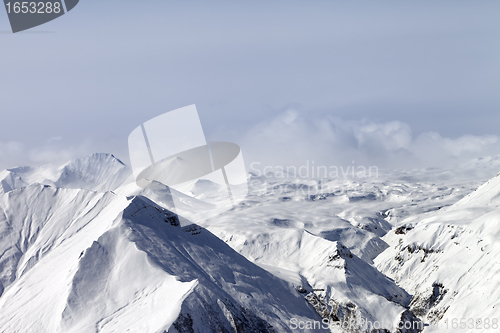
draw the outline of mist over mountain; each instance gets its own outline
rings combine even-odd
[[[450,169],[383,170],[375,177],[301,178],[274,174],[249,175],[249,196],[231,210],[197,225],[180,223],[183,217],[174,214],[169,189],[160,183],[147,189],[137,187],[128,166],[110,154],[94,154],[84,159],[73,160],[61,166],[21,167],[0,171],[0,332],[24,332],[369,332],[468,332],[452,325],[454,318],[473,318],[478,331],[494,332],[498,321],[500,233],[500,176],[494,176],[500,169],[500,158],[477,159]],[[199,196],[214,186],[207,181],[201,181],[192,187],[193,196]],[[186,196],[183,204],[197,208],[200,202]]]

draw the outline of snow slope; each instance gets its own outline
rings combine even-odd
[[[46,165],[38,167],[18,167],[5,170],[0,173],[0,193],[5,193],[31,184],[38,183],[64,188],[85,189],[104,192],[114,190],[124,183],[127,179],[131,181],[131,170],[118,159],[110,154],[93,154],[86,158],[73,160],[60,167],[56,167],[52,165]]]
[[[0,299],[0,332],[26,332],[27,328],[33,332],[150,332],[177,331],[177,327],[190,327],[196,332],[207,332],[207,328],[231,331],[234,326],[240,331],[290,331],[286,324],[291,318],[320,319],[311,306],[288,284],[248,261],[206,230],[193,226],[181,228],[176,216],[146,198],[117,196],[111,192],[102,193],[85,190],[65,189],[36,184],[12,191],[1,196],[2,217],[2,253],[0,264],[4,289]]]
[[[406,289],[397,275],[390,274],[380,263],[391,265],[398,262],[394,257],[385,256],[393,242],[391,237],[405,219],[425,213],[439,212],[455,203],[471,192],[482,179],[462,165],[456,170],[457,178],[451,175],[456,171],[436,170],[405,172],[383,172],[379,178],[369,179],[284,179],[269,175],[249,178],[252,188],[248,197],[241,205],[217,218],[207,221],[204,225],[245,257],[306,292],[308,298],[322,316],[331,320],[342,316],[383,323],[388,330],[393,331],[395,322],[403,316],[408,320],[415,321],[412,312],[405,312],[405,309],[415,309],[415,314],[422,314],[414,305],[418,298],[413,289]],[[380,272],[370,266],[376,257]],[[404,273],[408,282],[414,278],[408,271]],[[339,263],[330,263],[329,258],[341,258]],[[350,253],[346,258],[337,253],[341,252]],[[430,323],[425,316],[420,316],[425,322]]]
[[[169,187],[157,183],[145,190],[134,184],[128,167],[110,154],[95,154],[85,159],[71,161],[59,168],[51,166],[13,168],[0,173],[0,332],[291,332],[293,322],[318,323],[323,319],[330,323],[323,331],[340,332],[370,332],[367,321],[380,324],[380,332],[417,332],[421,329],[398,329],[397,323],[426,324],[424,332],[441,332],[446,320],[451,327],[454,318],[498,318],[498,291],[500,219],[499,206],[500,176],[473,191],[500,163],[499,157],[477,160],[450,170],[381,171],[379,177],[361,178],[305,179],[267,175],[249,177],[250,193],[238,206],[198,226],[175,214]],[[195,197],[182,196],[183,208],[197,212],[206,204],[199,201],[209,183],[200,181],[191,188]],[[338,324],[356,319],[355,327],[343,328]],[[298,329],[293,331],[322,331]]]
[[[469,325],[476,331],[496,331],[492,326],[495,319],[497,323],[500,319],[499,303],[500,295],[500,209],[500,174],[486,183],[453,205],[444,209],[410,217],[401,222],[401,227],[390,233],[384,239],[392,246],[374,260],[377,266],[382,272],[395,279],[404,289],[414,295],[411,306],[414,312],[431,325],[425,332],[441,332],[447,328],[454,332],[471,332]],[[465,328],[451,327],[454,320],[460,322],[461,318],[466,324]]]
[[[267,179],[253,179],[252,185],[259,187],[251,191],[249,198],[236,208],[215,219],[211,219],[203,225],[247,258],[281,278],[288,281],[305,294],[306,298],[327,321],[335,322],[353,319],[381,323],[382,328],[391,329],[403,316],[410,321],[418,321],[413,315],[406,313],[411,296],[370,265],[371,259],[388,246],[380,237],[393,227],[380,214],[380,201],[386,196],[379,190],[376,195],[353,193],[336,191],[331,183],[303,182],[294,180],[286,184],[271,178],[271,184],[266,184]],[[276,186],[287,188],[286,192],[276,191]],[[367,207],[378,206],[375,212]],[[318,194],[318,186],[323,186]]]

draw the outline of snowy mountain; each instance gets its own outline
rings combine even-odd
[[[290,285],[250,262],[203,228],[195,226],[181,228],[176,216],[148,199],[140,196],[126,197],[107,192],[58,188],[50,185],[35,184],[10,191],[1,197],[0,223],[2,236],[0,266],[1,270],[0,327],[2,332],[51,332],[162,332],[166,330],[183,332],[190,327],[194,331],[207,331],[207,327],[217,331],[289,331],[285,324],[291,317],[312,320],[321,318]],[[84,173],[81,179],[72,178],[71,185],[86,180],[91,185],[96,182]],[[80,161],[69,165],[82,165]]]
[[[451,170],[425,170],[382,172],[380,177],[366,178],[303,179],[270,175],[250,175],[250,191],[245,201],[223,214],[196,225],[173,213],[171,190],[159,182],[146,189],[139,188],[132,180],[130,169],[112,155],[95,154],[84,159],[71,161],[63,166],[17,167],[0,173],[0,332],[257,332],[439,332],[452,327],[454,318],[483,318],[482,330],[493,329],[493,319],[498,317],[500,215],[500,175],[477,188],[497,164],[497,158],[475,161]],[[200,207],[204,189],[214,185],[206,181],[200,181],[192,186],[193,197],[185,196],[181,202],[195,211]],[[490,318],[489,328],[484,326],[484,318]]]
[[[399,227],[384,238],[391,246],[375,260],[378,268],[396,281],[414,296],[409,308],[435,326],[427,331],[439,331],[447,327],[456,332],[468,332],[473,328],[478,330],[487,329],[494,331],[494,322],[498,323],[500,313],[499,309],[500,289],[500,243],[500,174],[451,206],[440,210],[410,217],[402,221]],[[466,324],[461,330],[460,325],[452,326],[454,321],[460,323],[461,317]]]
[[[52,165],[46,165],[38,167],[19,167],[10,169],[0,172],[0,193],[5,193],[18,188],[24,187],[29,184],[39,183],[53,186],[63,188],[84,189],[103,192],[112,190],[118,188],[127,178],[131,177],[131,170],[118,159],[110,154],[94,154],[84,159],[79,159],[71,161],[60,167],[56,167]]]

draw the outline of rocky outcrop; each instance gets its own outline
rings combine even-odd
[[[422,318],[426,318],[430,323],[435,324],[442,318],[444,314],[447,310],[449,306],[438,306],[443,299],[448,293],[448,289],[446,289],[442,283],[434,282],[431,287],[426,289],[424,292],[415,294],[412,299],[410,305],[410,309],[418,316]]]

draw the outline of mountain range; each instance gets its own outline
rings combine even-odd
[[[0,332],[24,332],[422,332],[459,332],[494,331],[499,318],[500,262],[500,175],[494,176],[500,168],[500,158],[479,159],[449,170],[438,169],[381,171],[377,177],[363,178],[304,179],[272,174],[248,174],[249,194],[245,200],[227,212],[196,225],[175,214],[169,188],[160,183],[143,190],[134,183],[129,167],[110,154],[95,154],[60,166],[20,167],[0,171]],[[192,197],[186,196],[184,204],[196,210],[204,188],[213,186],[206,180],[193,187]]]

